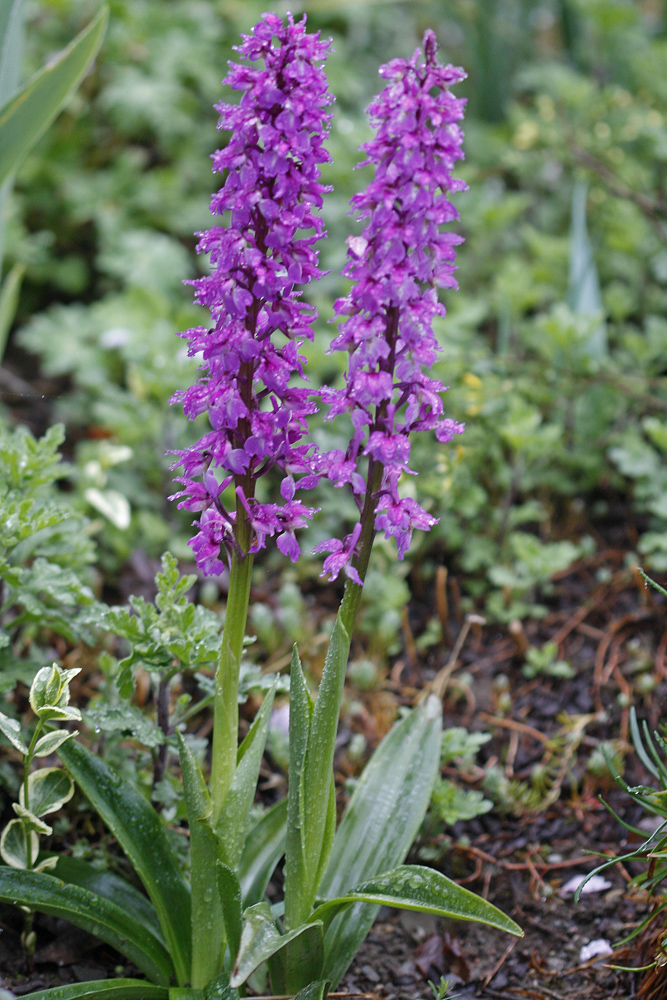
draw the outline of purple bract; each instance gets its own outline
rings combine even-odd
[[[448,196],[467,187],[463,181],[451,178],[452,166],[463,156],[461,127],[465,101],[452,95],[448,87],[466,78],[462,69],[438,64],[436,35],[428,30],[424,37],[425,61],[418,49],[410,60],[396,59],[379,69],[388,84],[367,110],[377,136],[361,148],[368,154],[362,165],[374,164],[376,176],[365,191],[354,196],[351,202],[360,219],[369,219],[362,235],[348,238],[348,262],[343,274],[354,281],[350,294],[335,303],[335,312],[344,319],[330,348],[350,353],[344,390],[325,389],[321,396],[330,407],[328,419],[346,411],[351,417],[354,433],[348,450],[321,457],[322,467],[336,486],[350,483],[363,517],[374,516],[376,529],[396,538],[399,556],[403,558],[415,527],[426,530],[438,522],[412,499],[399,495],[399,478],[409,470],[410,432],[430,429],[442,444],[463,431],[463,425],[443,416],[442,383],[423,373],[435,364],[439,347],[431,326],[436,315],[446,313],[437,296],[437,288],[455,288],[455,247],[463,238],[439,228],[459,217]],[[342,568],[355,579],[350,564],[360,532],[351,533],[342,544],[338,539],[323,543],[317,549],[330,552],[323,571],[334,579]],[[356,470],[363,457],[369,458],[367,479]],[[370,499],[366,494],[373,480],[380,487]]]
[[[185,331],[189,356],[201,356],[203,375],[194,386],[173,396],[191,420],[206,412],[212,429],[193,447],[178,453],[183,489],[171,498],[180,500],[179,506],[200,514],[197,535],[191,541],[199,567],[206,574],[218,574],[225,568],[221,557],[239,547],[239,518],[250,528],[249,552],[262,548],[267,537],[276,535],[279,548],[294,561],[300,552],[294,533],[314,512],[293,498],[296,489],[312,487],[318,480],[313,446],[306,441],[307,417],[316,411],[306,388],[290,385],[294,375],[303,378],[304,359],[298,350],[305,337],[311,339],[315,311],[303,302],[296,288],[320,277],[316,244],[325,234],[318,210],[326,189],[320,182],[320,164],[331,159],[323,146],[332,116],[325,110],[332,101],[322,65],[330,44],[305,31],[305,23],[267,13],[236,50],[258,67],[232,64],[224,83],[243,93],[239,105],[218,104],[219,126],[232,132],[228,145],[213,155],[214,172],[228,172],[222,188],[212,197],[211,211],[217,215],[229,214],[227,226],[217,226],[200,235],[198,251],[209,253],[213,273],[193,281],[197,302],[210,310],[212,326]],[[256,479],[276,467],[284,473],[281,490],[284,505],[260,503],[255,497]],[[236,496],[232,509],[226,509],[221,494],[233,484]]]

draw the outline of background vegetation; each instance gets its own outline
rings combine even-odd
[[[401,613],[411,595],[422,602],[417,645],[426,650],[444,638],[431,591],[445,567],[449,601],[502,623],[544,613],[551,579],[581,557],[617,543],[629,526],[634,548],[627,560],[667,571],[667,80],[667,13],[661,0],[413,0],[406,2],[316,0],[305,5],[310,25],[335,40],[327,71],[336,96],[327,179],[335,187],[324,208],[330,237],[322,256],[331,273],[313,293],[321,314],[309,374],[315,385],[340,377],[337,359],[327,356],[333,299],[341,290],[349,198],[366,176],[353,171],[358,145],[370,136],[363,111],[377,88],[379,63],[414,50],[426,26],[436,29],[445,57],[469,70],[464,175],[470,190],[458,196],[464,242],[458,255],[460,290],[447,296],[437,374],[448,385],[447,412],[468,425],[455,446],[415,445],[415,487],[441,523],[415,542],[403,565],[385,543],[378,544],[367,586],[354,684],[372,688],[387,657],[401,648]],[[140,590],[152,597],[152,578],[166,549],[189,564],[189,522],[165,499],[171,491],[168,452],[200,434],[168,400],[193,380],[195,369],[176,333],[202,320],[183,281],[207,266],[194,255],[195,232],[209,225],[207,203],[216,184],[208,158],[217,144],[215,104],[234,41],[258,19],[266,3],[214,0],[112,0],[109,29],[94,70],[23,166],[5,210],[3,269],[25,267],[17,313],[0,372],[0,667],[0,684],[7,695],[53,655],[90,663],[99,672],[91,693],[105,705],[98,727],[136,734],[164,778],[158,741],[126,713],[115,717],[117,662],[128,656],[158,677],[164,665],[207,666],[224,596],[213,581],[197,581],[199,650],[174,651],[170,623],[155,638],[159,611],[141,606],[139,620],[106,609]],[[257,567],[253,659],[281,670],[295,638],[314,664],[335,606],[312,558],[283,570],[269,553]],[[37,0],[27,5],[25,76],[87,24],[97,4],[70,0]],[[323,510],[310,541],[343,532],[351,502],[323,491],[316,501]],[[190,719],[187,683],[172,719]],[[169,787],[152,781],[154,798],[169,809]],[[331,431],[323,424],[315,433],[335,447]],[[124,641],[100,640],[101,631],[112,631]]]

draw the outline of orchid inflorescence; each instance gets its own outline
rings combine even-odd
[[[266,537],[276,536],[278,548],[295,562],[300,552],[294,533],[315,513],[295,497],[295,489],[313,486],[319,477],[313,470],[313,444],[304,442],[308,416],[317,411],[307,389],[290,385],[292,375],[303,376],[304,360],[298,349],[305,338],[312,339],[315,311],[301,300],[297,287],[320,277],[316,244],[325,234],[318,212],[326,189],[320,182],[320,164],[331,159],[323,144],[332,116],[325,111],[333,100],[321,65],[330,44],[305,31],[305,24],[268,14],[236,50],[252,63],[264,59],[264,69],[232,64],[225,83],[244,94],[239,105],[218,104],[220,127],[233,132],[227,146],[213,155],[213,169],[227,174],[224,185],[210,203],[215,215],[231,214],[228,227],[217,226],[200,235],[199,251],[210,253],[213,273],[193,281],[197,302],[210,310],[213,326],[192,328],[185,333],[191,357],[201,353],[206,376],[176,397],[191,420],[207,411],[212,429],[194,447],[180,453],[184,489],[175,495],[188,510],[201,512],[192,544],[200,568],[207,574],[219,574],[224,569],[219,553],[239,545],[252,553],[264,547]],[[255,498],[256,480],[277,467],[284,474],[281,486],[282,503],[261,503]],[[228,512],[219,497],[230,483],[235,483],[236,509]],[[242,538],[240,518],[251,528],[249,541]]]
[[[442,383],[423,372],[434,364],[439,348],[432,327],[434,317],[445,313],[436,289],[454,287],[454,249],[462,237],[439,228],[459,217],[448,195],[467,186],[450,173],[461,156],[463,101],[448,88],[465,77],[463,70],[437,62],[437,42],[431,30],[424,37],[425,61],[418,49],[410,60],[396,59],[379,69],[389,83],[367,111],[377,135],[362,147],[376,172],[368,188],[351,199],[359,218],[369,220],[362,234],[348,238],[348,262],[343,273],[354,282],[349,294],[335,303],[335,314],[343,320],[330,349],[348,351],[350,359],[344,389],[324,388],[320,394],[330,418],[348,412],[353,430],[348,449],[320,453],[307,436],[307,418],[318,410],[308,389],[290,385],[291,376],[305,376],[298,346],[312,334],[315,311],[302,302],[297,288],[319,278],[316,244],[325,234],[317,210],[327,189],[320,182],[319,164],[330,159],[323,145],[332,116],[325,111],[332,100],[321,65],[329,44],[306,32],[304,23],[267,14],[237,50],[252,63],[264,59],[264,69],[233,65],[225,82],[244,93],[239,106],[219,105],[221,127],[234,131],[227,147],[213,155],[214,171],[228,171],[225,183],[210,204],[215,215],[231,211],[229,227],[215,227],[202,235],[198,250],[210,253],[213,273],[194,281],[197,302],[209,308],[214,326],[186,331],[191,356],[201,354],[206,375],[176,398],[191,419],[207,411],[212,428],[195,446],[178,455],[184,471],[178,505],[200,513],[192,548],[204,574],[219,574],[233,548],[254,554],[274,535],[280,550],[295,562],[300,552],[295,534],[315,513],[294,495],[327,477],[336,487],[350,486],[360,511],[360,521],[343,540],[329,539],[313,550],[328,552],[322,572],[334,580],[342,570],[360,586],[376,529],[396,538],[399,557],[404,558],[414,529],[429,530],[438,520],[398,488],[402,474],[409,474],[410,432],[431,429],[442,444],[463,431],[463,425],[443,416]],[[256,480],[275,467],[282,470],[281,505],[256,499]],[[236,508],[227,511],[220,497],[234,483]]]

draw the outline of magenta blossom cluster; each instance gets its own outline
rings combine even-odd
[[[183,507],[199,514],[196,536],[190,542],[204,574],[219,574],[232,550],[240,551],[239,518],[249,527],[249,552],[263,548],[267,537],[276,536],[279,549],[294,561],[300,553],[295,533],[315,513],[295,497],[295,489],[313,486],[318,480],[314,450],[305,439],[308,416],[316,411],[306,388],[292,385],[294,377],[303,377],[304,358],[298,351],[305,338],[311,339],[315,311],[303,302],[298,288],[320,277],[316,244],[325,234],[318,212],[326,189],[320,182],[320,164],[331,159],[323,146],[332,118],[326,110],[332,101],[323,67],[329,44],[306,32],[305,23],[267,13],[236,50],[252,65],[232,64],[224,83],[243,94],[238,105],[219,104],[219,127],[232,132],[227,146],[213,155],[213,170],[227,175],[224,184],[210,202],[213,215],[228,215],[228,223],[201,233],[198,251],[210,254],[212,273],[193,281],[197,302],[211,311],[211,327],[195,327],[181,335],[189,341],[188,355],[201,357],[201,378],[190,388],[173,396],[191,420],[207,412],[211,428],[194,447],[178,452],[183,489],[172,497]],[[258,478],[272,469],[282,470],[281,504],[259,502],[254,494]],[[227,510],[221,495],[232,486],[236,497]]]
[[[396,539],[399,556],[403,558],[415,528],[429,530],[437,521],[412,499],[399,494],[399,479],[409,472],[410,433],[422,430],[434,431],[437,441],[445,443],[464,430],[463,425],[443,416],[442,383],[426,374],[436,361],[439,348],[432,327],[435,316],[446,314],[436,289],[457,287],[454,277],[455,247],[463,238],[439,227],[460,218],[448,196],[467,185],[451,176],[452,167],[463,155],[461,121],[466,101],[453,95],[449,88],[466,77],[461,69],[436,61],[437,43],[432,30],[424,35],[424,60],[419,49],[410,60],[396,59],[379,69],[388,84],[367,110],[377,135],[362,147],[375,170],[374,181],[351,201],[359,219],[369,219],[362,235],[348,238],[348,261],[343,274],[354,282],[349,294],[335,303],[336,314],[344,319],[330,348],[350,353],[344,390],[324,389],[323,398],[330,407],[328,419],[347,411],[354,427],[348,451],[327,456],[328,473],[336,485],[351,484],[363,519],[375,510],[375,528]],[[342,569],[356,582],[361,582],[351,563],[360,534],[359,524],[345,540],[329,540],[316,548],[330,553],[324,563],[324,573],[334,579]],[[366,480],[357,469],[363,458],[369,460]],[[379,485],[373,497],[366,496],[372,481]]]

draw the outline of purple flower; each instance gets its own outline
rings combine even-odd
[[[322,66],[329,44],[306,32],[305,23],[267,13],[236,50],[253,65],[232,64],[224,82],[242,94],[239,105],[218,104],[220,127],[232,132],[227,146],[212,155],[214,171],[227,174],[223,186],[211,199],[211,212],[227,216],[227,222],[200,234],[198,251],[210,254],[211,274],[193,281],[197,302],[210,310],[211,327],[195,327],[181,335],[189,342],[188,354],[201,356],[201,376],[194,386],[173,396],[191,420],[206,412],[212,429],[193,447],[178,453],[183,489],[174,495],[180,506],[200,514],[197,536],[191,541],[200,569],[207,574],[222,572],[221,556],[239,548],[239,516],[250,526],[250,552],[263,548],[267,537],[276,536],[279,548],[294,561],[300,551],[294,534],[314,512],[293,499],[295,489],[312,487],[321,476],[313,446],[306,441],[307,418],[316,411],[306,389],[291,384],[294,377],[303,378],[305,361],[298,349],[305,338],[311,339],[315,311],[301,300],[298,288],[320,277],[316,244],[325,234],[318,211],[326,188],[320,182],[320,164],[331,159],[323,146],[332,117],[326,110],[332,100]],[[255,497],[256,479],[271,470],[281,469],[284,506],[260,503]],[[233,481],[236,492],[235,509],[225,510],[221,494]]]
[[[322,576],[327,576],[332,580],[336,579],[342,569],[354,583],[362,585],[362,581],[357,571],[351,564],[351,560],[356,553],[356,547],[361,531],[362,523],[358,522],[352,532],[342,542],[338,539],[331,539],[321,543],[313,548],[313,553],[326,552],[332,553],[324,560]]]
[[[358,218],[368,220],[362,235],[348,238],[348,261],[343,274],[354,282],[348,295],[335,303],[335,312],[343,320],[330,349],[347,351],[350,359],[343,390],[326,389],[321,396],[329,408],[328,420],[341,412],[349,412],[355,430],[347,453],[320,457],[321,467],[337,486],[351,481],[363,518],[374,516],[374,527],[397,539],[399,556],[403,558],[415,527],[427,531],[437,522],[412,499],[401,497],[397,488],[401,473],[409,473],[410,432],[431,429],[442,444],[463,431],[463,425],[443,416],[442,383],[423,373],[434,365],[439,349],[432,327],[435,316],[446,314],[437,294],[437,288],[455,288],[455,247],[462,238],[439,227],[460,217],[448,196],[467,187],[450,173],[461,156],[462,133],[458,123],[462,119],[465,101],[454,96],[448,88],[466,77],[462,69],[438,64],[436,35],[428,30],[424,37],[425,60],[418,49],[410,60],[395,59],[379,69],[388,84],[367,110],[377,135],[362,147],[376,174],[366,190],[351,199]],[[358,536],[348,536],[345,544],[332,541],[317,547],[332,552],[325,563],[325,572],[335,576],[352,556]],[[365,487],[359,490],[357,466],[363,455],[369,460]],[[365,496],[372,482],[380,485],[372,497]]]

